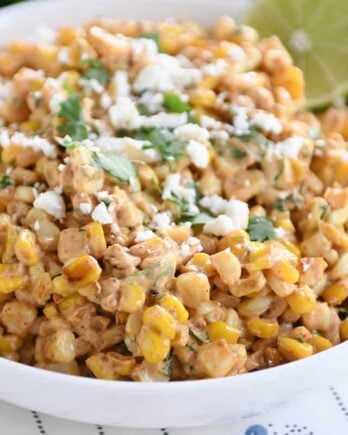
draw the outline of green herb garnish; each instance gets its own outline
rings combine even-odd
[[[191,218],[190,221],[192,225],[203,225],[213,219],[213,216],[205,212],[201,212]]]
[[[164,106],[168,111],[177,113],[181,113],[190,111],[193,108],[187,102],[183,101],[181,97],[179,95],[171,93],[166,93],[168,94],[164,94],[164,103],[163,101]]]
[[[97,151],[99,152],[94,152],[93,157],[95,164],[99,167],[103,169],[111,175],[121,181],[126,182],[130,182],[135,179],[136,173],[135,166],[125,157],[117,154],[111,153],[105,153]]]
[[[323,220],[325,220],[328,215],[329,211],[329,207],[326,203],[325,205],[320,206],[321,211],[320,215],[320,219]]]
[[[4,189],[12,185],[13,183],[11,179],[8,175],[5,175],[0,178],[0,189]]]
[[[172,161],[178,158],[183,154],[184,150],[184,144],[176,139],[173,133],[169,129],[165,128],[153,128],[149,130],[145,130],[138,132],[134,137],[139,140],[143,140],[150,143],[144,145],[142,149],[155,149],[161,156],[162,160],[167,161]]]
[[[276,238],[276,234],[273,226],[271,221],[267,217],[261,216],[250,216],[247,230],[249,234],[252,241],[258,241],[263,242],[267,240],[271,240]]]
[[[71,137],[67,135],[63,138],[59,137],[55,137],[55,139],[59,144],[65,148],[70,149],[72,149],[78,146],[79,144],[75,141],[73,141]]]
[[[99,59],[90,59],[86,61],[87,67],[87,68],[84,74],[84,77],[88,79],[94,79],[101,83],[101,84],[105,84],[110,78],[110,75],[108,71]]]
[[[231,154],[234,159],[241,160],[247,157],[248,155],[249,154],[245,151],[238,148],[231,144]]]
[[[284,171],[285,167],[285,159],[281,159],[283,160],[280,160],[277,173],[274,178],[274,183],[277,183],[281,177]]]
[[[75,93],[69,96],[65,101],[61,103],[61,107],[59,113],[58,111],[58,116],[62,118],[65,122],[57,127],[57,130],[61,133],[69,136],[73,139],[78,140],[85,140],[88,136],[88,131],[87,126],[85,122],[79,94]]]
[[[249,131],[249,132],[236,136],[239,139],[243,142],[247,143],[253,141],[253,140],[263,147],[266,148],[273,142],[269,140],[264,136],[264,135],[260,133],[257,127],[251,127]]]

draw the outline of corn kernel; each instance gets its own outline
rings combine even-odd
[[[340,305],[348,296],[348,288],[342,283],[337,283],[332,285],[325,289],[321,296],[325,301],[332,305]]]
[[[109,380],[117,380],[118,376],[112,369],[108,364],[106,364],[103,358],[104,354],[95,354],[97,355],[93,355],[86,359],[86,365],[96,378],[100,379]]]
[[[5,163],[9,163],[13,162],[16,158],[18,154],[21,150],[22,149],[20,146],[14,145],[10,145],[2,150],[1,156],[1,160]]]
[[[0,293],[7,294],[25,288],[28,282],[28,277],[22,273],[18,270],[18,265],[14,264],[15,265],[0,264]]]
[[[103,228],[101,224],[97,222],[92,222],[83,227],[83,228],[87,230],[88,238],[88,242],[91,254],[96,258],[100,258],[103,254],[107,247],[105,238]]]
[[[52,361],[56,362],[65,363],[69,363],[73,361],[75,357],[75,339],[74,335],[71,331],[65,330],[60,330],[51,335],[45,340],[44,347],[44,351],[45,357]]]
[[[317,353],[328,349],[332,347],[332,343],[327,339],[319,335],[315,335],[314,333],[310,342],[314,349],[314,353]]]
[[[75,259],[70,260],[64,265],[63,270],[65,276],[71,281],[72,281],[75,287],[82,287],[87,285],[98,280],[101,273],[101,269],[97,261],[94,257],[88,255],[84,255]]]
[[[0,336],[0,351],[2,352],[6,352],[15,351],[21,348],[21,347],[23,343],[23,339],[20,337],[13,335],[7,335],[3,336]]]
[[[53,285],[53,289],[54,293],[58,294],[65,297],[69,296],[74,293],[75,293],[75,289],[73,287],[69,282],[65,275],[60,275],[55,277],[52,281]]]
[[[171,340],[175,338],[176,332],[176,323],[174,319],[171,314],[159,305],[155,305],[146,309],[143,314],[143,321],[144,325],[148,325],[154,328],[159,333],[163,336]]]
[[[301,252],[299,248],[295,245],[292,243],[288,241],[283,241],[284,246],[292,253],[296,256],[299,257],[301,256]]]
[[[24,229],[20,231],[15,244],[15,252],[18,259],[21,263],[27,266],[32,266],[39,262],[39,250],[37,245],[35,241],[35,237],[33,233],[28,230]]]
[[[162,336],[155,331],[152,327],[148,326],[143,326],[141,331],[138,337],[138,343],[141,351],[146,361],[153,364],[161,362],[165,359],[168,354],[170,350],[170,340],[167,338]]]
[[[285,261],[279,261],[272,269],[272,275],[277,278],[287,283],[288,284],[294,284],[298,281],[299,277],[299,271],[293,266],[287,262]]]
[[[208,325],[207,329],[210,341],[213,341],[221,339],[225,339],[229,344],[236,344],[238,340],[240,335],[240,331],[239,331],[224,321],[218,320]]]
[[[201,271],[205,273],[209,276],[213,275],[215,270],[210,260],[210,256],[206,253],[197,253],[193,255],[193,257],[185,264],[191,269],[189,270]]]
[[[305,314],[312,310],[316,304],[316,298],[314,293],[312,289],[306,285],[298,288],[290,295],[286,299],[286,300],[290,307],[293,313],[301,315]]]
[[[212,90],[213,89],[219,84],[220,78],[217,76],[207,76],[203,78],[202,79],[198,85],[199,88],[210,89]]]
[[[236,231],[231,234],[224,236],[218,243],[219,250],[223,250],[229,248],[230,248],[233,254],[240,258],[241,258],[246,255],[247,249],[246,241],[247,243],[250,239],[249,234],[244,231]]]
[[[126,282],[126,281],[121,284],[121,288],[120,290],[121,294],[118,307],[119,310],[129,313],[133,313],[137,311],[142,308],[145,302],[145,296],[146,298],[145,289],[143,285],[133,282]]]
[[[212,90],[208,89],[198,89],[192,93],[190,97],[190,103],[195,106],[207,107],[211,107],[215,105],[216,101],[216,95]]]
[[[261,338],[266,339],[274,337],[278,334],[279,330],[279,324],[275,321],[265,320],[267,319],[254,318],[256,319],[250,319],[247,323],[247,327],[250,333],[255,336]]]
[[[280,73],[274,77],[274,82],[275,86],[281,86],[285,88],[291,95],[294,100],[301,100],[304,96],[304,79],[302,71],[297,67],[291,65],[285,70]]]
[[[348,340],[348,318],[347,318],[341,322],[340,327],[340,336],[342,341],[344,341]]]
[[[59,314],[57,308],[54,303],[48,303],[44,306],[43,311],[44,316],[45,314],[46,319],[50,320],[59,316]]]
[[[161,298],[159,302],[160,306],[164,308],[172,315],[174,319],[183,324],[187,322],[189,315],[188,311],[186,309],[183,304],[178,298],[173,295],[169,294],[167,294]]]
[[[278,339],[278,349],[282,356],[288,361],[293,361],[307,357],[313,355],[313,347],[310,343],[305,343],[297,339],[292,338],[283,336],[279,336]]]

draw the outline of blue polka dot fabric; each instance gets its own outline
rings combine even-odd
[[[208,427],[188,428],[134,429],[115,428],[99,425],[92,425],[73,422],[59,419],[44,415],[38,412],[21,409],[0,401],[0,435],[344,435],[348,434],[348,377],[337,386],[319,390],[312,394],[302,397],[285,409],[275,409],[270,413],[259,416]]]

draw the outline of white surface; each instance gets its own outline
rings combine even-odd
[[[0,398],[17,405],[64,418],[93,423],[129,427],[182,427],[222,423],[232,419],[239,420],[259,415],[267,410],[285,409],[310,391],[315,399],[315,388],[329,384],[339,384],[339,380],[348,377],[347,357],[348,353],[348,342],[312,358],[273,369],[224,379],[163,384],[147,384],[103,381],[67,376],[48,372],[0,359]],[[36,26],[41,23],[56,25],[82,22],[94,16],[145,18],[159,19],[169,16],[187,16],[207,25],[224,13],[237,14],[247,2],[240,0],[135,0],[101,0],[95,1],[71,0],[47,1],[20,4],[0,11],[0,44],[14,37],[32,35]],[[202,429],[188,433],[210,433]],[[62,433],[52,427],[50,434]],[[17,417],[13,417],[13,425],[17,424]],[[239,422],[228,427],[236,428]],[[113,433],[126,434],[125,430]],[[1,433],[11,435],[2,429]],[[19,431],[13,433],[20,435]],[[174,431],[179,434],[184,432]]]

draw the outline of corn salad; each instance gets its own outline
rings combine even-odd
[[[47,33],[42,40],[13,42],[0,53],[0,357],[59,372],[110,380],[163,381],[232,376],[301,359],[348,340],[348,233],[348,112],[333,109],[319,118],[302,110],[304,98],[304,78],[277,37],[261,39],[253,28],[236,24],[230,17],[222,17],[209,32],[193,22],[173,20],[150,22],[96,20],[81,27],[64,27]]]

